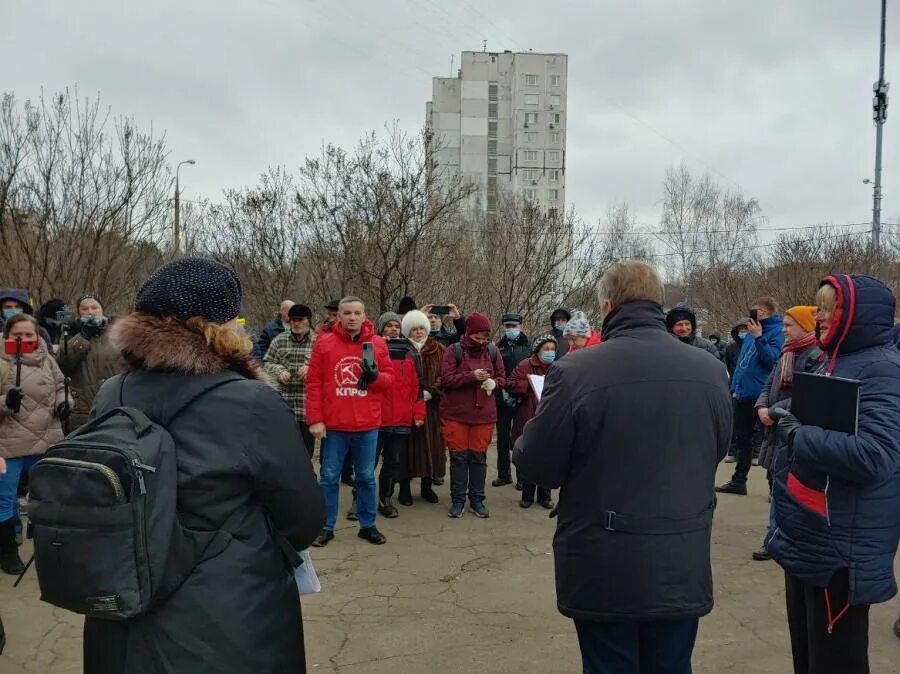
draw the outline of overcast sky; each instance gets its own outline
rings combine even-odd
[[[626,200],[644,225],[658,222],[660,183],[666,167],[679,161],[759,200],[772,228],[871,221],[871,189],[861,183],[873,173],[874,129],[871,120],[872,83],[877,79],[879,0],[586,0],[574,1],[501,0],[215,0],[0,0],[0,87],[25,98],[76,84],[83,96],[99,92],[113,110],[166,131],[173,161],[194,157],[198,164],[181,172],[187,198],[217,197],[222,187],[250,184],[269,163],[296,166],[325,140],[350,146],[364,133],[395,119],[411,131],[421,127],[433,75],[449,75],[451,54],[480,49],[485,38],[491,51],[531,49],[569,54],[567,198],[586,219],[597,220],[611,202]],[[884,220],[900,221],[900,97],[895,96],[884,135]],[[900,5],[889,18],[887,76],[900,88]]]

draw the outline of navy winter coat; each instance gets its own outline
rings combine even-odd
[[[855,605],[885,602],[898,593],[892,565],[900,539],[900,354],[890,340],[896,298],[881,281],[860,275],[839,275],[824,280],[836,288],[838,300],[834,325],[821,343],[830,360],[823,368],[835,376],[861,380],[858,432],[853,435],[802,425],[794,436],[793,451],[778,454],[773,499],[777,529],[767,547],[772,556],[788,573],[807,583],[824,589],[836,571],[848,567],[850,582],[849,603]],[[837,615],[842,607],[834,606],[833,612]]]
[[[755,340],[749,332],[743,340],[737,364],[732,376],[731,389],[737,399],[756,401],[769,375],[776,364],[784,346],[783,323],[781,315],[774,315],[761,321],[764,333]]]

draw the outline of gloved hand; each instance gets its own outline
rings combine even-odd
[[[367,390],[368,385],[376,381],[379,376],[378,364],[374,363],[370,366],[364,359],[362,362],[362,372],[358,382],[358,390],[363,391]]]
[[[56,409],[56,415],[60,420],[65,421],[69,419],[71,415],[71,408],[68,402],[63,402],[58,405]]]
[[[432,400],[433,398],[432,394],[427,390],[426,389],[423,393],[423,397],[426,403]]]
[[[496,384],[495,380],[489,378],[482,382],[481,388],[489,395],[491,395],[496,388]]]
[[[88,341],[100,335],[105,326],[105,322],[104,320],[91,317],[91,318],[82,319],[81,324],[80,335]]]
[[[7,393],[5,399],[5,404],[8,409],[14,413],[20,412],[23,399],[24,399],[24,395],[21,389],[17,388],[11,388]]]
[[[786,444],[789,450],[793,451],[793,444],[796,433],[802,425],[796,417],[787,410],[780,408],[773,408],[769,410],[770,417],[777,422],[776,430],[776,434],[779,440]]]

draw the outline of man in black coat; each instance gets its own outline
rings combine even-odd
[[[725,455],[731,437],[732,407],[726,374],[716,357],[673,339],[667,332],[662,308],[663,288],[658,275],[644,262],[614,264],[599,283],[604,316],[602,345],[570,354],[550,368],[538,409],[516,446],[515,459],[522,478],[548,488],[561,488],[554,548],[559,612],[575,620],[586,672],[646,671],[688,672],[699,618],[709,613],[713,605],[710,547],[716,467]]]
[[[720,358],[719,348],[710,341],[698,335],[696,313],[687,303],[678,303],[666,314],[666,326],[670,333],[684,343],[704,350],[717,358]]]
[[[284,300],[280,306],[279,312],[271,323],[267,324],[263,329],[255,342],[253,354],[258,363],[262,363],[271,343],[277,336],[290,329],[289,313],[290,309],[296,303],[290,300]]]
[[[517,410],[518,401],[504,392],[495,393],[497,408],[497,463],[498,477],[491,484],[496,487],[512,484],[510,456],[510,437]],[[503,360],[506,378],[509,377],[521,361],[530,357],[532,353],[531,344],[526,334],[521,331],[523,320],[522,314],[511,313],[503,316],[504,336],[496,343]],[[523,484],[517,479],[516,488],[521,490]]]

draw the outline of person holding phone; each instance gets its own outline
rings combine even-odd
[[[756,403],[767,379],[778,360],[784,346],[783,321],[777,310],[777,304],[772,297],[762,297],[751,305],[750,317],[747,326],[747,334],[742,342],[741,349],[730,384],[733,400],[734,431],[737,456],[737,464],[731,480],[715,488],[718,493],[747,495],[747,481],[753,458],[754,433],[757,423]]]
[[[357,297],[347,296],[339,302],[339,319],[330,332],[320,335],[314,344],[307,380],[307,419],[313,436],[322,441],[320,483],[325,496],[326,520],[323,529],[312,545],[321,548],[333,540],[339,505],[339,489],[342,466],[347,455],[352,456],[355,470],[360,538],[377,545],[384,544],[387,538],[376,528],[377,505],[375,470],[378,434],[382,421],[382,397],[391,387],[395,380],[386,343],[382,338],[376,335],[374,325],[366,318],[364,302]]]
[[[289,330],[277,336],[272,342],[264,358],[263,367],[277,389],[293,411],[308,455],[312,458],[315,446],[315,442],[306,423],[306,383],[312,351],[316,337],[311,325],[312,313],[310,308],[296,303],[288,310]]]
[[[17,492],[20,479],[46,450],[51,445],[63,439],[61,420],[67,417],[71,409],[71,400],[66,400],[64,392],[64,376],[44,341],[39,336],[37,321],[29,314],[19,313],[6,320],[4,353],[0,359],[0,456],[6,460],[7,470],[0,478],[0,567],[6,574],[19,575],[24,568],[15,539],[15,524],[18,513]]]
[[[460,341],[466,330],[466,321],[455,304],[440,305],[434,304],[428,304],[420,310],[428,318],[430,325],[429,336],[443,346],[447,347]],[[451,332],[447,330],[444,324],[445,317],[453,321],[455,330]]]

